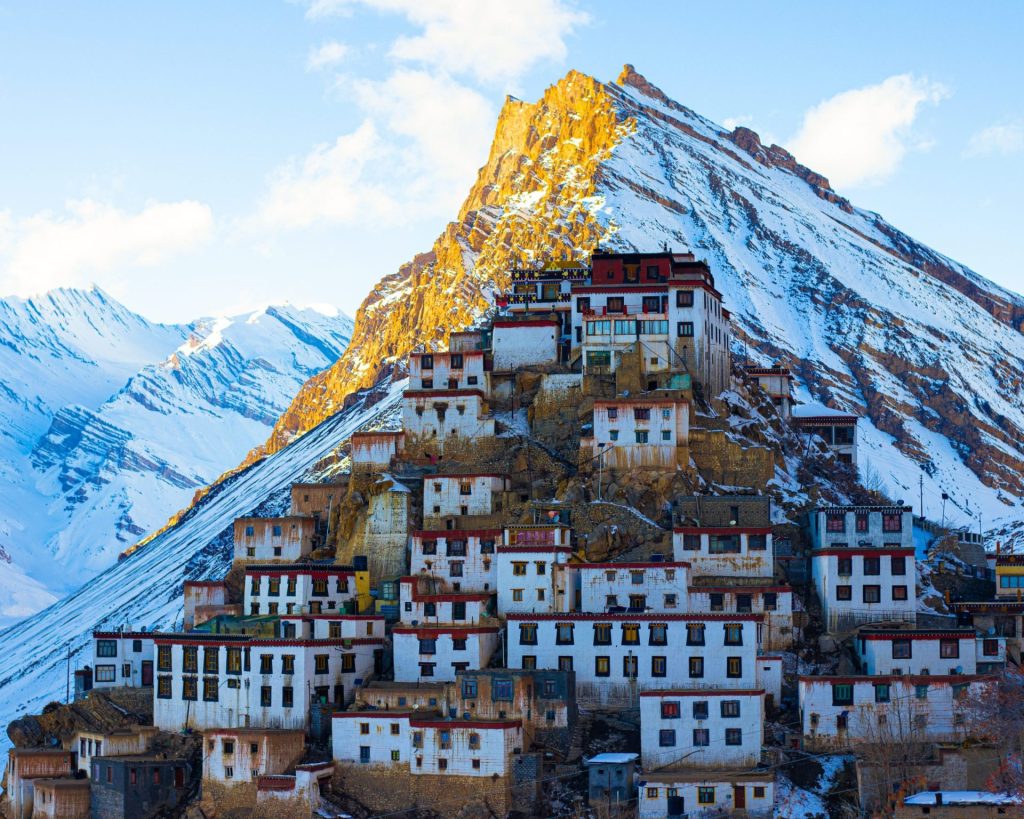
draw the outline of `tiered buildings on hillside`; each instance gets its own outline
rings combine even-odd
[[[779,528],[763,486],[774,470],[770,454],[747,452],[710,426],[695,409],[731,385],[729,316],[708,266],[686,253],[594,254],[590,266],[568,263],[511,271],[512,289],[486,327],[452,334],[448,349],[412,353],[400,430],[356,432],[350,443],[351,473],[329,484],[295,484],[288,517],[239,519],[234,525],[234,571],[222,581],[186,582],[184,627],[178,632],[96,632],[92,685],[152,686],[155,726],[166,731],[198,730],[203,738],[202,790],[206,797],[271,816],[314,809],[327,783],[379,811],[399,811],[417,804],[445,814],[480,799],[493,811],[532,810],[553,770],[543,753],[579,753],[578,706],[632,710],[639,718],[641,784],[637,793],[629,776],[635,753],[592,758],[590,797],[607,801],[637,799],[640,816],[772,815],[774,769],[763,762],[765,716],[784,704],[783,653],[793,648],[807,619],[777,563],[774,535]],[[935,742],[966,736],[961,707],[1007,659],[1006,639],[967,628],[919,628],[911,513],[907,507],[820,507],[810,518],[811,566],[825,625],[832,633],[853,635],[862,674],[798,678],[805,747],[844,750],[905,723]],[[644,553],[593,562],[567,503],[536,503],[538,475],[494,466],[514,439],[578,416],[582,403],[593,409],[580,434],[578,462],[601,498],[603,478],[659,480],[693,472],[696,448],[718,445],[734,485],[744,485],[745,465],[768,465],[744,494],[673,497],[670,506],[672,555]],[[773,366],[746,370],[783,417],[845,459],[855,462],[855,418],[794,409],[790,371]],[[93,802],[123,815],[132,777],[156,764],[141,745],[126,768],[97,737],[77,753],[92,766]],[[306,738],[322,741],[330,736],[333,762],[304,764]],[[1001,593],[1021,604],[1014,571],[1007,564]],[[534,384],[524,413],[522,373]],[[38,769],[61,773],[63,761]]]

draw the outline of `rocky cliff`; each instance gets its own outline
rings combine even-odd
[[[529,259],[585,255],[594,248],[688,248],[710,262],[738,327],[738,337],[754,361],[784,360],[799,375],[801,396],[867,415],[861,431],[862,462],[892,494],[918,500],[919,476],[924,475],[925,510],[936,515],[944,490],[951,498],[946,515],[965,524],[1020,517],[1024,485],[1024,300],[900,232],[877,214],[859,209],[834,191],[827,180],[778,145],[764,146],[755,132],[742,127],[729,132],[674,101],[628,65],[614,84],[571,72],[533,104],[508,98],[501,113],[490,154],[458,215],[428,251],[379,282],[358,311],[352,345],[335,365],[309,381],[279,420],[265,450],[276,451],[335,411],[354,388],[368,385],[418,344],[443,345],[449,333],[473,322],[487,306],[489,293],[504,286],[507,267]]]

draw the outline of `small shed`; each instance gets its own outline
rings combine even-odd
[[[634,798],[636,793],[634,772],[638,753],[601,753],[583,761],[588,770],[588,791],[590,803],[595,806],[601,804],[609,807],[618,803],[625,803]]]

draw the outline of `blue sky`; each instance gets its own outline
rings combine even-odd
[[[1024,291],[1024,275],[1017,257],[1018,203],[1024,180],[1024,64],[1019,56],[1024,3],[814,3],[572,2],[568,0],[309,0],[305,2],[0,2],[0,296],[95,282],[152,319],[181,320],[279,302],[334,304],[352,314],[373,283],[428,246],[456,211],[488,149],[495,119],[506,92],[531,100],[571,68],[612,80],[627,61],[676,99],[719,123],[742,123],[789,147],[859,205],[877,210],[897,226],[1007,287]]]

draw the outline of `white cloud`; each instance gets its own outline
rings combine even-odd
[[[949,92],[940,84],[905,74],[890,77],[879,84],[846,91],[824,101],[806,112],[800,131],[785,145],[801,163],[827,176],[837,188],[881,182],[895,171],[908,150],[922,148],[924,143],[913,141],[909,131],[922,105],[939,103]]]
[[[747,125],[753,121],[752,115],[747,114],[734,117],[725,118],[722,123],[723,127],[730,131],[731,131],[740,125]]]
[[[307,58],[306,68],[310,71],[322,70],[336,65],[347,57],[350,50],[348,46],[336,41],[331,41],[311,50]]]
[[[449,78],[403,68],[382,81],[358,80],[352,83],[356,101],[367,117],[357,130],[329,144],[321,145],[300,161],[293,160],[273,174],[269,190],[256,217],[258,224],[290,229],[309,227],[316,224],[401,224],[426,215],[451,216],[472,183],[478,167],[485,161],[495,114],[485,97]]]
[[[4,263],[0,269],[0,292],[30,295],[58,286],[81,286],[89,284],[95,274],[131,267],[152,266],[208,240],[213,228],[213,216],[209,207],[194,200],[170,203],[150,202],[139,212],[129,213],[93,199],[68,201],[60,213],[46,211],[18,221],[9,214],[0,216],[0,254]]]
[[[972,135],[964,152],[967,157],[985,156],[996,154],[1005,156],[1024,150],[1024,124],[1019,121],[988,126]]]
[[[453,74],[467,74],[484,81],[514,80],[540,60],[563,60],[567,54],[565,39],[573,30],[589,22],[589,16],[560,0],[518,0],[514,3],[495,0],[381,0],[312,0],[307,15],[314,18],[349,13],[358,4],[382,12],[399,14],[422,30],[417,35],[400,37],[392,44],[391,57],[433,66]]]

